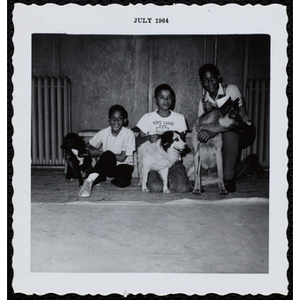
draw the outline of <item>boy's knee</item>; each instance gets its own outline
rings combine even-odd
[[[226,145],[239,147],[239,140],[240,138],[238,134],[234,132],[228,131],[229,132],[225,132],[222,134],[223,146],[227,146]]]
[[[159,183],[150,183],[152,184],[148,184],[148,188],[150,191],[150,192],[154,193],[158,193],[163,192],[163,185]]]
[[[172,182],[170,182],[169,187],[170,190],[177,193],[184,193],[189,191],[189,184],[187,183],[181,182],[175,183],[177,184],[172,184]]]
[[[108,150],[104,152],[101,156],[102,159],[111,159],[115,158],[115,154],[112,152]]]
[[[175,165],[170,169],[169,174],[169,180],[168,178],[169,184],[169,188],[171,191],[181,193],[190,191],[189,190],[189,181],[187,175],[185,171],[185,168],[182,163],[180,163]]]
[[[115,178],[110,182],[113,184],[119,187],[126,187],[130,185],[131,183],[133,168],[133,166],[125,164],[121,164],[116,167],[116,173]]]
[[[150,191],[151,192],[158,193],[163,191],[163,182],[161,177],[157,171],[155,171],[151,170],[148,175],[147,186]]]

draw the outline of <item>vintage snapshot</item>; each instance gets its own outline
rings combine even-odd
[[[13,290],[26,294],[66,293],[107,295],[113,293],[125,295],[138,293],[164,295],[172,293],[195,294],[287,294],[287,198],[287,122],[286,69],[287,25],[286,7],[279,5],[259,6],[179,5],[158,7],[154,5],[60,6],[52,4],[27,6],[19,3],[14,10],[14,107],[14,191]]]

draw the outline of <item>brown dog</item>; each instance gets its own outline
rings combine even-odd
[[[236,131],[242,122],[238,112],[238,101],[231,101],[230,98],[222,107],[209,112],[203,115],[197,119],[192,131],[192,143],[194,151],[194,167],[195,185],[193,191],[194,194],[201,194],[201,168],[206,169],[217,167],[218,177],[219,193],[226,196],[227,192],[224,185],[223,174],[222,137],[222,133],[231,130]],[[206,130],[217,133],[214,137],[210,139],[205,143],[200,142],[198,139],[198,134],[200,130]]]

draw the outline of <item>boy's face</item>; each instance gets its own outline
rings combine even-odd
[[[122,115],[120,111],[114,111],[111,116],[110,116],[108,120],[113,132],[116,133],[120,132],[120,131],[125,123],[126,120]]]
[[[171,91],[167,90],[161,90],[155,98],[156,99],[156,103],[159,109],[166,110],[170,109],[171,105],[172,106],[174,99],[172,95],[171,96]]]
[[[219,76],[215,75],[214,73],[210,71],[206,71],[200,81],[203,88],[211,94],[213,94],[217,92],[219,88]]]

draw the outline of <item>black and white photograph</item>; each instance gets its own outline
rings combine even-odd
[[[39,35],[35,33],[32,37],[32,52],[33,88],[32,97],[31,242],[31,270],[35,272],[103,272],[255,273],[268,273],[269,122],[270,37],[266,35],[164,36]],[[166,191],[162,171],[166,170]],[[125,136],[118,142],[119,133]],[[203,130],[201,121],[208,126]]]
[[[99,294],[106,295],[113,293],[124,295],[139,293],[165,295],[171,293],[198,294],[217,293],[259,294],[287,293],[287,190],[287,116],[286,75],[287,19],[284,5],[259,6],[219,5],[188,6],[120,5],[99,6],[56,5],[30,6],[20,4],[15,6],[14,65],[14,160],[13,196],[14,214],[14,286],[20,293],[31,294],[58,293]],[[260,20],[253,25],[253,16]],[[276,25],[271,21],[277,16]],[[31,17],[32,24],[25,23]]]

